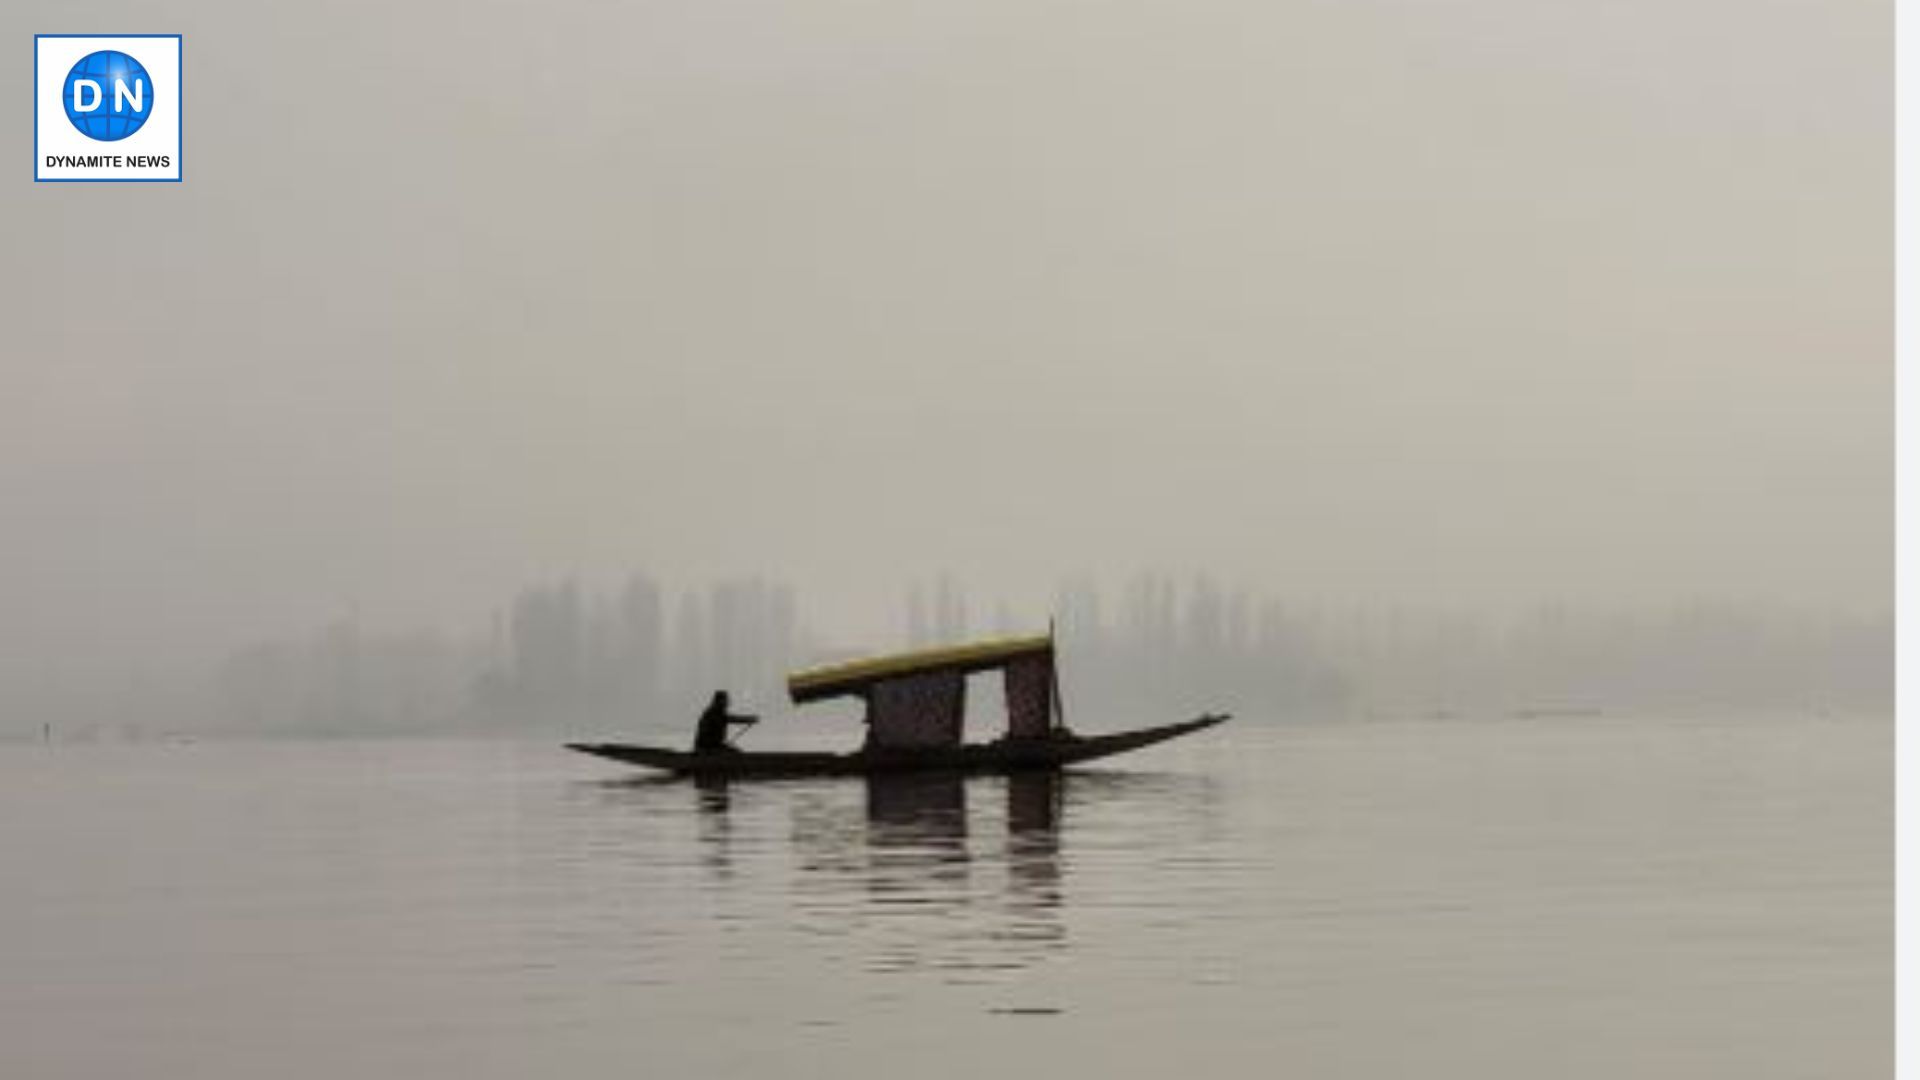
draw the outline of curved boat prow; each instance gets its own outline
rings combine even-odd
[[[1061,764],[1082,762],[1142,748],[1219,725],[1230,719],[1230,713],[1207,714],[1190,721],[1107,735],[1074,737],[1058,757]]]

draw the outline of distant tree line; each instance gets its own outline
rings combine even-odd
[[[792,588],[756,578],[721,582],[706,590],[684,592],[670,604],[652,578],[638,576],[610,595],[586,595],[573,583],[524,590],[511,604],[503,626],[496,625],[486,667],[475,681],[470,710],[485,727],[590,721],[596,718],[682,712],[696,705],[714,687],[732,687],[753,696],[767,694],[792,660],[800,640]]]
[[[638,574],[612,592],[589,592],[573,581],[527,587],[495,614],[485,635],[385,634],[364,631],[352,623],[333,624],[304,641],[257,644],[230,657],[216,678],[216,701],[225,726],[250,730],[349,733],[422,730],[498,731],[590,728],[609,721],[688,713],[716,687],[731,687],[751,698],[775,693],[801,642],[792,588],[757,578],[725,581],[670,598],[652,578]]]
[[[1055,622],[1069,719],[1089,726],[1226,708],[1248,717],[1496,711],[1546,716],[1605,711],[1787,709],[1854,711],[1889,707],[1893,685],[1892,618],[1818,615],[1703,602],[1656,611],[1608,611],[1561,605],[1498,621],[1432,612],[1316,608],[1195,577],[1146,573],[1113,590],[1081,579],[1062,585],[1046,611],[1017,616],[1002,603],[984,620],[962,584],[946,576],[906,590],[898,639],[832,651],[801,620],[795,591],[784,583],[748,577],[675,592],[642,574],[601,592],[568,581],[526,587],[499,609],[483,633],[375,633],[343,621],[296,641],[257,644],[232,655],[215,677],[210,710],[226,730],[295,733],[605,730],[686,719],[713,688],[728,687],[759,708],[784,700],[784,674],[794,666],[848,653],[961,640],[980,634],[1033,632]]]

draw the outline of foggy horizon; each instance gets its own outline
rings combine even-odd
[[[886,631],[856,638],[820,626],[791,584],[759,575],[681,586],[638,572],[614,584],[558,579],[526,585],[469,626],[388,628],[368,624],[352,612],[288,633],[241,642],[206,664],[139,670],[92,680],[45,671],[13,688],[0,738],[69,741],[199,735],[331,736],[464,734],[548,737],[620,731],[680,731],[689,713],[717,687],[778,720],[771,739],[788,730],[787,675],[797,668],[889,651],[1056,630],[1063,684],[1075,714],[1103,726],[1225,709],[1249,722],[1466,716],[1553,720],[1650,713],[1683,717],[1788,713],[1814,717],[1874,713],[1892,702],[1892,619],[1703,600],[1664,609],[1547,605],[1495,619],[1441,609],[1343,607],[1304,603],[1210,578],[1143,572],[1117,584],[1082,578],[1061,582],[1043,614],[1018,609],[947,575],[917,582],[899,596]],[[974,726],[990,732],[995,691],[985,688]],[[791,733],[821,733],[817,709]]]

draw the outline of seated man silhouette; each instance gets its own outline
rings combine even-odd
[[[730,725],[749,726],[757,722],[757,717],[743,715],[737,716],[729,714],[729,695],[725,690],[716,691],[698,720],[694,748],[695,752],[734,750],[728,740]]]

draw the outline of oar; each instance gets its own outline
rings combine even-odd
[[[741,717],[734,717],[729,719],[729,732],[723,744],[729,748],[738,749],[733,740],[739,736],[730,730],[734,726],[738,726],[743,734],[745,728],[755,725],[758,721],[758,717],[745,716]]]

